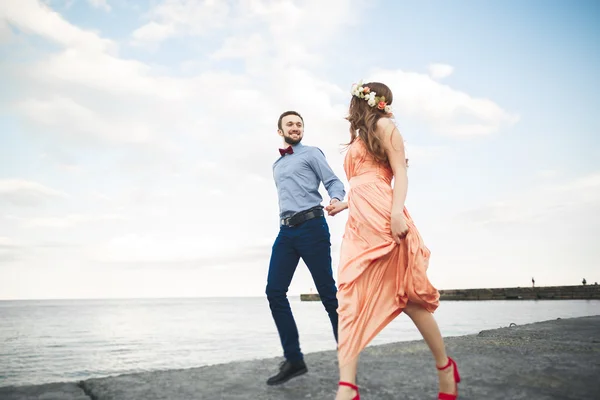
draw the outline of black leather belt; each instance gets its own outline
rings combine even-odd
[[[319,217],[324,216],[324,212],[322,207],[318,207],[297,213],[289,217],[280,219],[280,225],[290,227],[296,226],[301,224],[311,219]]]

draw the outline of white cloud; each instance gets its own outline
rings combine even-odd
[[[13,37],[13,35],[12,31],[10,27],[6,21],[0,19],[0,44],[5,44],[11,41]]]
[[[246,57],[246,61],[259,62],[265,52],[269,52],[273,62],[297,65],[313,65],[324,62],[317,50],[326,47],[330,40],[337,35],[343,26],[358,25],[362,10],[369,6],[368,2],[361,0],[333,0],[326,2],[318,0],[291,1],[267,0],[233,0],[231,8],[226,1],[205,0],[201,2],[192,0],[164,0],[155,6],[149,13],[150,21],[132,33],[133,41],[138,44],[155,44],[171,37],[200,37],[211,34],[218,38],[218,33],[227,28],[227,34],[224,46],[213,55],[214,59]]]
[[[441,79],[445,78],[449,76],[453,73],[454,69],[454,67],[450,65],[444,64],[435,63],[429,65],[428,68],[430,75],[433,79]]]
[[[209,33],[213,30],[222,26],[229,13],[229,7],[226,1],[210,0],[165,0],[154,7],[149,14],[151,21],[147,23],[133,32],[134,43],[141,44],[148,42],[159,42],[171,37],[178,36],[196,36]]]
[[[4,20],[10,24],[15,26],[26,33],[30,33],[42,36],[58,44],[75,48],[85,51],[102,51],[114,49],[114,44],[109,40],[102,38],[96,33],[81,29],[65,21],[60,14],[54,11],[45,4],[35,0],[4,0],[4,6],[0,8],[0,21]]]
[[[8,237],[0,236],[0,248],[12,248],[17,247],[17,245],[15,241]]]
[[[87,0],[88,3],[95,8],[103,9],[104,11],[109,12],[111,11],[111,7],[108,3],[107,0]]]
[[[61,191],[50,188],[37,182],[15,179],[2,179],[0,182],[0,201],[5,201],[17,205],[37,205],[44,204],[45,201],[55,198],[64,198],[68,197],[67,194]]]
[[[196,67],[180,75],[181,66],[150,53],[134,58],[142,50],[127,48],[127,58],[121,54],[120,43],[105,39],[98,33],[82,29],[39,3],[30,0],[10,3],[26,10],[0,15],[0,21],[6,21],[28,35],[38,35],[32,42],[31,65],[18,64],[18,72],[5,78],[19,89],[8,93],[11,110],[23,123],[18,133],[37,146],[36,159],[46,170],[42,173],[69,188],[70,202],[61,206],[49,203],[43,211],[19,209],[18,215],[2,221],[0,235],[43,242],[57,232],[84,247],[28,253],[29,267],[41,259],[59,265],[100,265],[119,272],[129,266],[155,270],[153,293],[174,295],[194,277],[221,283],[225,263],[228,272],[252,281],[254,285],[241,288],[245,294],[262,294],[270,247],[277,232],[277,196],[270,169],[280,143],[275,124],[279,113],[291,108],[300,111],[306,119],[305,143],[321,147],[334,170],[344,180],[340,144],[348,140],[347,112],[348,84],[326,77],[322,69],[333,55],[331,44],[345,27],[359,22],[367,3],[362,1],[280,1],[240,0],[229,7],[220,2],[163,1],[148,13],[148,22],[131,36],[139,43],[156,44],[170,38],[193,38],[180,44],[190,50],[185,62]],[[493,103],[439,84],[426,74],[388,70],[399,86],[394,104],[402,112],[433,122],[445,132],[463,132],[471,126],[462,122],[461,107],[470,111],[486,133],[511,122],[512,116]],[[451,151],[443,146],[413,146],[409,140],[407,153],[415,168]],[[64,193],[42,186],[0,195],[0,199],[15,198],[15,192],[35,198],[66,197]],[[330,219],[335,266],[345,218]],[[296,293],[312,286],[310,275],[300,269],[292,290]],[[123,280],[120,295],[135,295],[136,275]],[[170,266],[181,266],[180,286],[165,287],[162,282],[174,278]],[[93,290],[86,273],[80,272],[71,286]],[[218,49],[197,51],[201,44],[214,39]],[[83,174],[64,174],[64,165],[76,165]],[[216,292],[213,283],[205,283],[201,294]],[[39,46],[40,38],[60,46]],[[214,268],[204,277],[198,268]],[[13,262],[22,257],[11,253]]]
[[[73,48],[69,48],[63,52],[53,55],[34,66],[29,72],[32,79],[41,80],[51,83],[58,82],[71,84],[115,95],[127,94],[141,96],[149,96],[160,99],[169,100],[181,99],[186,92],[184,83],[180,80],[155,74],[149,66],[138,61],[121,59],[104,52],[95,52]]]
[[[386,83],[392,90],[394,94],[393,104],[396,116],[403,116],[416,117],[427,121],[438,131],[445,134],[463,136],[491,134],[505,127],[513,125],[519,120],[519,116],[506,111],[489,99],[481,98],[475,98],[468,94],[438,82],[427,75],[414,72],[399,70],[378,70],[373,71],[369,79]]]
[[[234,108],[241,118],[247,116],[256,130],[263,130],[267,121],[252,116],[278,113],[282,104],[288,103],[292,107],[309,107],[322,116],[331,116],[332,96],[339,96],[343,92],[302,69],[278,62],[286,54],[276,54],[261,59],[268,46],[259,34],[248,36],[249,43],[234,35],[226,40],[222,49],[212,55],[217,59],[235,57],[238,51],[244,51],[239,56],[249,61],[249,67],[258,79],[250,79],[246,76],[208,70],[190,78],[174,78],[144,63],[118,57],[106,47],[93,46],[84,48],[72,44],[82,41],[71,38],[58,41],[66,47],[63,51],[51,55],[25,71],[35,89],[22,92],[18,107],[21,115],[39,125],[61,130],[63,135],[74,137],[87,135],[112,141],[140,142],[169,140],[178,134],[203,136],[223,127],[219,124]],[[195,31],[186,31],[184,17],[198,23],[198,3],[167,1],[158,5],[151,15],[169,20],[182,29],[184,34],[199,34]],[[38,19],[14,18],[24,29],[33,29],[34,25],[48,25],[50,20],[66,32],[75,32],[83,37],[92,36],[94,41],[104,42],[99,36],[73,27],[58,15],[39,5],[33,13]],[[280,18],[285,17],[285,6],[278,3],[242,2],[249,10],[268,19],[270,30],[276,32],[282,29]],[[327,6],[321,11],[326,15],[338,17],[329,21],[327,30],[331,31],[347,13]],[[321,23],[313,20],[312,14],[321,7],[317,2],[310,2],[311,9],[300,12],[302,23]],[[217,92],[227,100],[227,107],[204,94]],[[53,39],[52,34],[44,30],[34,30],[43,37]],[[315,45],[326,39],[323,35],[313,35]],[[219,7],[211,2],[204,2],[201,7]],[[160,113],[147,113],[148,108],[162,109]],[[274,46],[281,51],[289,51],[288,46]],[[293,58],[301,64],[302,54],[296,54]],[[297,39],[288,44],[302,47]],[[252,46],[264,44],[264,51]],[[340,117],[340,110],[335,110],[335,118]],[[114,51],[117,46],[108,41]],[[219,138],[215,138],[215,146],[220,142]]]
[[[256,237],[243,243],[232,243],[228,241],[215,241],[211,234],[207,233],[199,236],[175,237],[158,233],[154,234],[131,234],[115,237],[91,250],[89,254],[91,261],[107,263],[142,264],[190,264],[199,266],[214,265],[221,265],[224,261],[231,262],[242,262],[246,259],[258,257],[263,259],[268,257],[268,246],[272,245]]]
[[[600,171],[576,178],[537,185],[521,192],[507,193],[494,202],[482,207],[475,207],[446,219],[441,218],[419,224],[426,242],[432,251],[432,260],[428,273],[433,282],[441,288],[498,287],[523,286],[534,276],[541,286],[554,285],[577,284],[583,276],[594,276],[600,251],[597,244],[600,233]]]
[[[571,181],[560,183],[552,183],[536,186],[523,193],[493,203],[483,207],[460,214],[458,218],[470,224],[483,225],[537,223],[555,220],[558,227],[561,223],[561,216],[571,212],[579,212],[595,207],[599,212],[600,198],[600,172],[580,177]],[[589,222],[589,217],[584,216],[580,222]]]
[[[63,217],[43,217],[31,218],[11,217],[20,222],[21,226],[28,229],[41,228],[55,228],[60,229],[71,228],[84,225],[87,229],[94,223],[110,221],[124,221],[128,219],[125,215],[112,214],[90,215],[73,214]]]
[[[540,170],[537,174],[537,176],[541,178],[548,179],[556,178],[560,176],[560,171],[553,169],[542,169],[544,170]]]
[[[42,2],[51,7],[57,8],[61,7],[65,9],[69,9],[75,4],[82,0],[41,0]],[[104,11],[109,12],[113,9],[108,2],[108,0],[84,0],[93,8],[97,9],[101,9]],[[129,0],[119,0],[119,5],[122,7],[127,7],[132,8],[133,4],[129,4]]]
[[[409,160],[409,164],[413,165],[415,161],[418,165],[422,165],[426,163],[430,163],[435,160],[440,159],[443,157],[448,155],[449,151],[448,147],[438,146],[424,146],[414,145],[409,143],[405,143],[405,152],[406,156]]]
[[[8,237],[0,236],[0,264],[16,260],[19,254],[19,245],[15,241]]]
[[[0,12],[0,21],[6,21],[27,33],[38,35],[64,47],[62,51],[47,56],[45,52],[40,51],[33,65],[15,71],[15,80],[20,81],[21,90],[14,95],[13,108],[36,132],[51,133],[74,142],[84,142],[89,138],[100,141],[134,143],[160,143],[163,148],[173,148],[171,139],[165,135],[165,127],[173,127],[173,120],[190,119],[189,114],[168,102],[185,96],[185,82],[156,74],[147,64],[132,60],[126,60],[116,56],[117,45],[93,32],[83,30],[67,22],[63,17],[40,2],[26,0],[22,2],[11,2],[8,8]],[[163,113],[154,114],[152,119],[147,119],[149,106],[163,108]],[[124,98],[124,94],[134,98]]]
[[[48,261],[47,257],[59,255],[63,256],[62,261],[69,257],[63,257],[75,248],[75,246],[51,240],[47,240],[35,241],[30,239],[20,240],[5,236],[0,236],[0,264],[3,267],[0,273],[8,271],[4,266],[13,267],[23,262],[34,262],[28,265],[30,268]],[[8,278],[11,279],[28,276],[21,269],[13,274],[8,272]],[[7,287],[0,292],[5,295]],[[5,276],[3,280],[0,280],[0,287],[3,282],[7,277]]]
[[[295,44],[305,46],[311,49],[316,46],[321,46],[325,44],[335,36],[339,34],[342,27],[347,26],[358,26],[360,22],[359,16],[371,4],[361,0],[334,0],[323,2],[318,0],[292,1],[257,0],[242,0],[240,6],[240,15],[248,15],[256,17],[262,23],[266,23],[271,35],[277,43],[278,50],[282,51],[286,44]]]
[[[250,58],[258,56],[264,56],[267,50],[267,43],[260,34],[255,33],[247,37],[230,37],[226,39],[222,47],[211,55],[211,58],[219,60],[229,58]]]
[[[173,27],[165,24],[160,24],[156,22],[152,21],[137,29],[133,34],[135,44],[141,44],[146,41],[152,42],[157,41],[161,41],[168,37],[173,35],[174,31]]]
[[[77,103],[72,99],[61,97],[55,97],[47,100],[29,99],[16,104],[16,108],[25,117],[31,121],[45,127],[55,128],[59,131],[65,132],[64,127],[68,127],[67,133],[71,131],[73,135],[89,135],[93,137],[124,142],[137,143],[149,141],[153,133],[150,125],[141,123],[142,121],[119,120],[114,118],[108,119],[94,111]]]

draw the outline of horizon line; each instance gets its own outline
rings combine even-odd
[[[70,301],[79,300],[83,301],[96,300],[162,300],[185,299],[211,299],[234,298],[266,298],[266,295],[263,294],[259,295],[244,295],[242,296],[236,295],[188,296],[166,296],[124,297],[120,296],[116,297],[71,297],[29,298],[0,298],[0,302],[5,301]],[[534,289],[539,288],[567,287],[586,286],[597,286],[596,282],[585,285],[581,284],[573,285],[560,285],[538,286],[521,286],[499,287],[464,288],[442,289],[438,289],[438,291],[469,290],[507,289],[513,289],[530,288]],[[294,294],[288,294],[288,297],[292,298],[307,294],[318,294],[318,292],[310,292]]]

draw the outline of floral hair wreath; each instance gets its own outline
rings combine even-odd
[[[362,80],[357,83],[353,84],[351,91],[352,95],[362,99],[366,100],[370,107],[376,107],[381,110],[387,113],[392,113],[392,107],[386,103],[385,96],[377,96],[376,92],[372,91],[368,86],[363,86]]]

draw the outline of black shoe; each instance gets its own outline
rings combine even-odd
[[[280,365],[280,370],[278,374],[272,377],[267,380],[267,385],[276,385],[284,383],[293,378],[301,375],[306,373],[308,370],[304,361],[302,360],[295,362],[291,362],[285,359]]]

